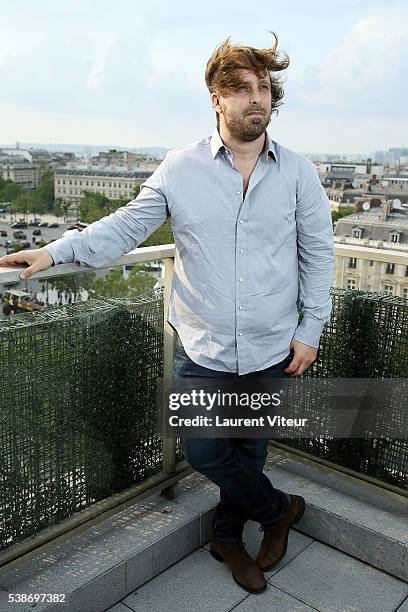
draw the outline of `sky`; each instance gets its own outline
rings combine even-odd
[[[408,145],[408,3],[404,0],[308,0],[275,1],[271,0],[207,0],[201,3],[190,0],[116,0],[74,0],[64,3],[46,0],[21,0],[17,3],[0,0],[0,144],[11,144],[16,142],[106,144],[130,147],[159,146],[171,148],[187,145],[211,134],[216,122],[204,80],[205,65],[214,48],[229,35],[234,42],[257,47],[271,47],[273,40],[270,30],[278,33],[280,49],[289,55],[291,62],[284,74],[284,103],[267,128],[274,140],[297,152],[360,153]]]

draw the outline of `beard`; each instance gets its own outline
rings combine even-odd
[[[246,142],[252,142],[261,136],[265,131],[269,123],[270,123],[272,111],[266,112],[262,109],[249,109],[243,113],[238,113],[228,112],[225,107],[223,110],[224,119],[226,126],[231,134],[237,141]],[[258,116],[249,116],[248,112],[255,112],[259,111],[265,114]]]

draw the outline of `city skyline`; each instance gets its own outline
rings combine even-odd
[[[24,0],[16,7],[9,5],[3,8],[0,29],[3,51],[0,61],[2,92],[0,100],[0,138],[3,143],[28,142],[110,144],[123,147],[178,147],[198,140],[212,133],[215,122],[204,80],[205,64],[217,44],[231,34],[233,41],[260,47],[270,46],[274,39],[267,30],[278,32],[280,49],[288,53],[292,63],[285,73],[285,103],[267,128],[274,140],[298,152],[365,154],[371,151],[405,146],[401,136],[408,131],[408,113],[404,104],[408,85],[405,57],[408,46],[408,8],[399,0],[388,2],[375,0],[368,6],[360,0],[348,0],[329,6],[320,0],[306,7],[298,0],[283,8],[262,0],[253,9],[243,2],[208,3],[204,6],[193,6],[178,0],[169,6],[161,0],[154,0],[147,6],[136,6],[125,0],[119,7],[102,0],[97,9],[89,2],[73,2],[68,6],[56,6],[47,0],[35,8]]]

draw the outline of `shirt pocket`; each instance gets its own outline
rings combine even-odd
[[[297,239],[296,216],[296,211],[291,211],[273,219],[272,224],[272,241],[274,245],[281,247],[287,246],[292,247],[296,245]]]

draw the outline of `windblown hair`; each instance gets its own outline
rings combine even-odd
[[[289,66],[290,60],[287,54],[282,51],[282,58],[277,50],[278,44],[278,37],[276,33],[271,32],[275,39],[275,43],[271,49],[259,49],[251,47],[232,44],[230,36],[215,49],[207,63],[205,74],[206,85],[210,93],[218,93],[222,95],[227,95],[235,90],[240,85],[239,70],[245,69],[253,72],[260,78],[264,77],[267,70],[270,79],[272,103],[272,112],[278,113],[278,108],[282,103],[282,99],[284,95],[281,78],[273,73],[284,70]],[[217,126],[219,123],[219,117],[217,112]]]

